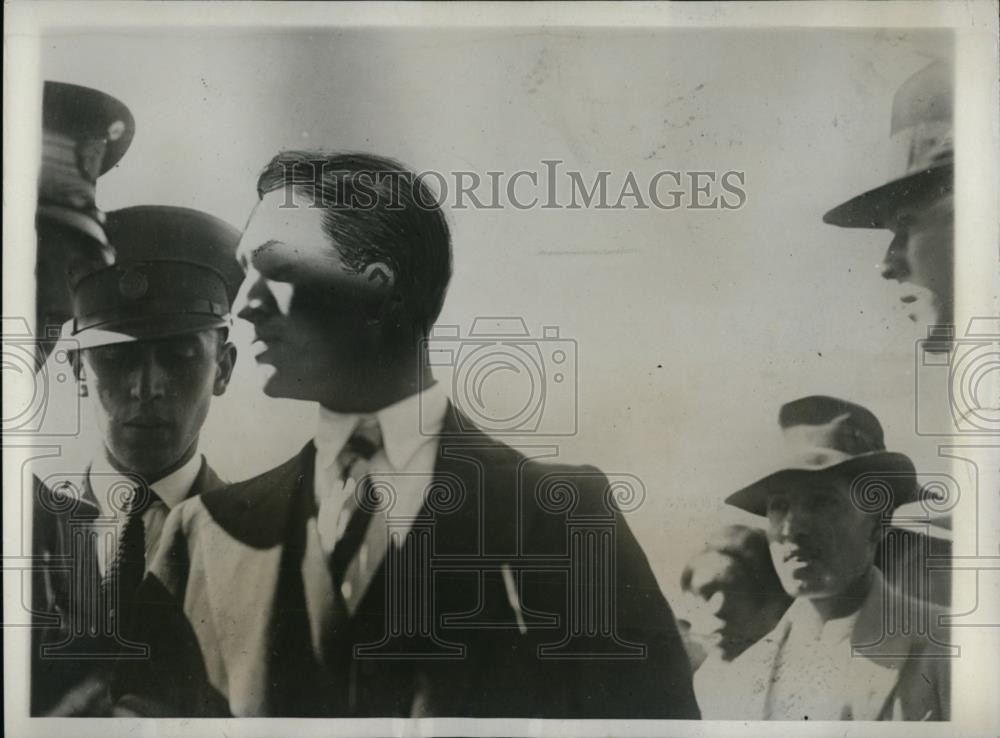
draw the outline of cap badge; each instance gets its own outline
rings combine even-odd
[[[135,300],[145,295],[148,289],[148,281],[145,275],[141,272],[131,267],[123,273],[119,280],[118,284],[120,293],[127,299]]]
[[[109,127],[107,133],[107,139],[111,141],[117,141],[125,133],[126,127],[124,121],[116,120]]]

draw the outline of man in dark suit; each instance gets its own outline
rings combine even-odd
[[[288,152],[276,156],[258,179],[259,202],[250,217],[238,254],[247,276],[238,301],[240,316],[254,324],[256,360],[266,371],[265,394],[318,403],[319,425],[315,439],[287,463],[256,478],[184,503],[170,515],[162,548],[144,588],[151,615],[175,609],[172,623],[151,616],[151,659],[126,685],[122,706],[156,714],[262,716],[393,716],[697,718],[689,665],[671,612],[603,474],[594,468],[543,464],[481,432],[453,406],[429,369],[425,340],[442,304],[451,273],[450,235],[444,217],[427,187],[399,163],[381,157]]]
[[[223,485],[198,450],[199,435],[213,396],[225,392],[237,353],[227,339],[230,305],[243,277],[235,258],[238,230],[211,215],[183,208],[141,205],[109,213],[104,229],[117,250],[116,264],[83,277],[73,288],[73,319],[64,327],[64,342],[82,394],[88,399],[101,434],[101,449],[81,474],[48,474],[37,492],[34,548],[48,564],[37,573],[35,597],[37,609],[49,616],[52,627],[37,628],[31,700],[34,714],[69,715],[106,714],[110,708],[106,665],[117,658],[144,658],[146,648],[128,635],[128,616],[132,598],[157,547],[163,523],[170,509],[186,498]]]

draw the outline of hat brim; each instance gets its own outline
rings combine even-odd
[[[929,194],[937,188],[942,192],[950,191],[953,185],[953,163],[947,163],[911,174],[889,182],[852,198],[827,212],[823,217],[823,223],[849,228],[888,228],[891,224],[891,218],[901,202]]]
[[[785,468],[766,476],[728,496],[725,503],[759,516],[767,516],[767,494],[778,489],[787,489],[795,483],[807,485],[815,481],[818,476],[845,476],[858,481],[863,475],[876,478],[890,487],[892,495],[889,507],[894,508],[906,503],[917,501],[919,496],[914,465],[907,455],[895,452],[875,452],[855,457],[820,468]]]
[[[231,327],[231,319],[195,314],[177,314],[157,317],[154,321],[139,321],[107,324],[97,327],[84,329],[74,334],[72,330],[72,321],[65,326],[60,340],[65,348],[84,349],[133,342],[143,340],[154,340],[214,329]]]

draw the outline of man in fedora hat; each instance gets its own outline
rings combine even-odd
[[[73,291],[73,316],[63,331],[74,343],[69,351],[81,393],[88,399],[101,435],[102,448],[84,472],[61,480],[57,474],[46,479],[40,506],[51,513],[41,545],[48,560],[66,560],[70,571],[51,571],[42,590],[48,597],[43,610],[58,616],[59,627],[39,630],[39,646],[47,651],[33,676],[33,713],[60,715],[100,714],[110,708],[105,670],[96,667],[115,657],[143,657],[143,647],[128,637],[131,599],[157,549],[166,514],[184,499],[223,485],[198,450],[199,435],[214,395],[224,394],[236,359],[236,349],[228,340],[230,305],[244,276],[234,256],[240,233],[230,225],[203,212],[177,207],[139,206],[108,213],[105,231],[117,250],[116,264],[79,279]]]
[[[946,350],[953,331],[954,311],[953,67],[942,61],[935,61],[911,76],[898,90],[893,101],[891,121],[891,147],[896,177],[889,182],[856,196],[826,213],[823,222],[843,227],[889,229],[893,236],[883,262],[883,277],[911,287],[900,298],[905,305],[912,306],[911,320],[919,320],[921,301],[928,303],[932,311],[930,337],[935,339],[927,348]]]
[[[874,564],[876,549],[894,507],[918,499],[914,467],[907,455],[886,451],[880,421],[864,407],[832,397],[810,396],[783,405],[779,417],[786,453],[774,472],[729,496],[725,502],[766,519],[771,556],[780,581],[794,601],[773,631],[734,660],[729,677],[731,688],[716,703],[700,702],[706,718],[822,720],[949,720],[950,713],[949,647],[938,622],[941,611],[929,603],[913,600],[889,587]]]
[[[35,331],[38,363],[43,363],[55,342],[60,327],[71,315],[70,286],[83,275],[114,263],[114,251],[103,229],[104,215],[96,204],[96,183],[98,178],[116,165],[128,149],[134,134],[134,120],[128,108],[114,97],[90,88],[61,82],[45,81],[43,91],[42,124],[42,155],[36,215],[37,246]]]

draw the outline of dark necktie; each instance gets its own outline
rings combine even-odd
[[[360,422],[338,457],[343,482],[353,479],[358,485],[343,503],[340,514],[343,530],[327,557],[335,587],[338,591],[342,588],[348,568],[361,549],[373,515],[372,507],[359,505],[359,500],[367,500],[369,462],[382,445],[381,433],[376,420],[372,418],[363,418]]]
[[[131,601],[143,579],[146,567],[145,549],[146,545],[143,515],[150,505],[159,499],[151,489],[143,487],[135,487],[125,508],[125,519],[118,536],[118,544],[115,557],[108,567],[102,587],[105,592],[105,602],[109,603],[109,613],[112,625],[119,634],[118,625],[123,622]]]

